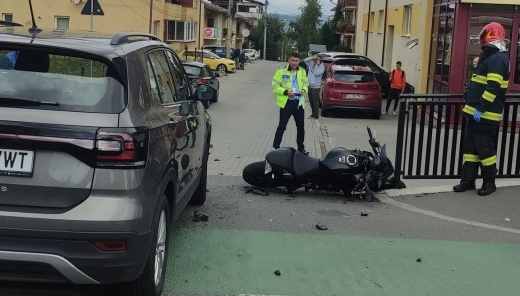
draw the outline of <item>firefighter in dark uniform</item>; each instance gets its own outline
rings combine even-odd
[[[468,120],[463,145],[464,162],[461,173],[462,181],[452,189],[456,192],[462,192],[476,189],[475,181],[480,167],[484,185],[478,190],[478,195],[485,196],[491,194],[496,191],[495,178],[497,173],[496,164],[497,157],[496,144],[496,135],[504,107],[506,91],[508,87],[509,71],[509,59],[506,48],[504,27],[498,23],[492,22],[485,26],[479,36],[482,49],[477,66],[472,76],[470,84],[465,96],[466,104],[463,109],[463,114]]]

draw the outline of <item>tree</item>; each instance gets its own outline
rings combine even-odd
[[[309,44],[316,43],[320,43],[322,40],[319,27],[322,15],[321,4],[318,0],[305,0],[305,3],[299,7],[301,13],[294,22],[291,22],[291,26],[294,31],[294,33],[289,37],[297,42],[298,51],[306,53],[309,49]]]
[[[276,60],[281,54],[280,42],[282,41],[284,23],[280,20],[278,15],[269,14],[266,19],[267,23],[266,58],[268,60]],[[252,28],[250,35],[248,38],[254,45],[258,50],[263,50],[264,40],[264,29],[263,22],[258,22],[260,23],[256,27]]]
[[[332,22],[329,21],[324,23],[321,29],[321,40],[322,38],[321,44],[326,45],[327,49],[327,50],[331,50],[333,47],[338,45],[339,41],[337,37],[336,30],[332,23]]]

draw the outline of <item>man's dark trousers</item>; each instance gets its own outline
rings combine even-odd
[[[320,88],[309,88],[309,102],[311,106],[312,113],[311,117],[318,118],[319,116],[319,110],[320,92]]]
[[[393,111],[396,111],[400,95],[402,90],[400,89],[390,88],[388,93],[386,107],[386,112],[388,112],[390,107],[391,101],[394,100],[394,106]]]
[[[489,124],[475,122],[472,118],[468,118],[467,122],[467,126],[463,142],[463,152],[465,161],[462,167],[461,174],[462,180],[475,181],[477,177],[479,167],[481,167],[481,172],[483,180],[490,179],[495,179],[497,171],[496,166],[496,140],[497,126]]]
[[[279,148],[283,137],[284,132],[291,116],[293,116],[296,124],[297,130],[297,142],[298,150],[304,150],[304,138],[305,134],[304,125],[304,119],[305,113],[303,107],[301,106],[298,107],[299,101],[297,100],[288,100],[284,108],[280,108],[279,126],[277,128],[273,145],[274,148]]]

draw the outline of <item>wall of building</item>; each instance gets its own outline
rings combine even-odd
[[[94,31],[109,34],[113,34],[119,31],[134,31],[149,32],[150,5],[144,1],[140,0],[125,0],[124,3],[120,1],[106,0],[98,0],[105,16],[94,16],[93,25]],[[46,29],[54,29],[56,26],[56,17],[69,17],[69,30],[81,30],[88,31],[91,27],[91,19],[90,15],[80,15],[87,1],[85,0],[76,5],[71,1],[62,0],[37,0],[32,2],[37,25],[41,28]],[[200,10],[199,11],[200,0],[196,0],[192,1],[194,7],[184,7],[180,5],[168,3],[164,1],[154,0],[152,14],[152,34],[154,27],[153,21],[160,21],[160,32],[159,37],[163,40],[165,31],[164,20],[192,20],[198,22]],[[12,0],[1,0],[0,13],[12,13],[14,22],[20,23],[30,27],[31,25],[31,19],[28,1]],[[179,51],[186,44],[191,48],[198,45],[195,40],[194,42],[172,42],[171,47]],[[198,33],[196,37],[201,36],[197,27]]]
[[[403,64],[403,69],[407,74],[407,81],[415,87],[417,93],[426,92],[429,53],[430,45],[431,25],[433,1],[423,0],[389,0],[387,21],[386,40],[383,45],[384,32],[385,0],[372,0],[369,13],[369,0],[362,0],[360,4],[361,10],[358,15],[357,43],[356,47],[359,53],[365,54],[376,63],[390,70],[395,67],[395,63],[400,60]],[[409,35],[406,31],[406,6],[410,6],[412,12]],[[366,52],[366,42],[367,28],[368,30],[368,51]],[[383,11],[382,18],[379,11]]]

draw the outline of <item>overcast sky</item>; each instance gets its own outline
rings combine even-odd
[[[304,3],[304,0],[270,0],[268,10],[269,13],[286,14],[299,15],[300,13],[299,9],[300,5]],[[322,10],[323,16],[328,16],[334,13],[330,10],[336,5],[327,0],[320,0],[322,6]],[[333,2],[336,3],[336,1]]]

